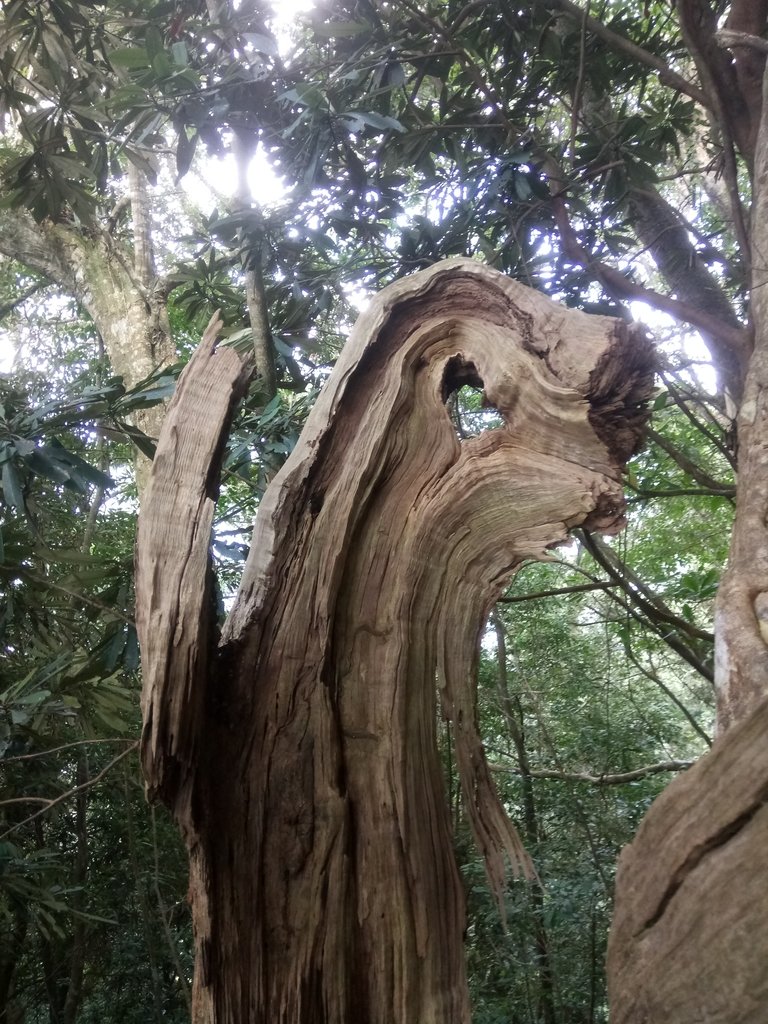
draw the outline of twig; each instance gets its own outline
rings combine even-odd
[[[598,590],[604,590],[619,586],[617,582],[603,581],[599,581],[585,584],[581,584],[546,590],[534,593],[529,593],[524,595],[498,598],[496,603],[508,604],[534,600],[541,598],[593,591]]]
[[[76,786],[59,795],[58,797],[48,800],[46,806],[19,822],[13,825],[0,835],[0,841],[4,839],[18,829],[32,822],[62,802],[69,799],[82,791],[95,785],[116,765],[139,747],[139,741],[135,740],[129,747],[114,758],[96,775],[81,785]]]
[[[663,681],[653,667],[649,668],[643,665],[628,645],[627,650],[627,656],[640,673],[660,688],[665,695],[670,699],[686,718],[696,732],[704,741],[708,747],[712,747],[712,740],[683,702]]]
[[[46,281],[41,281],[35,283],[26,289],[18,296],[5,302],[0,304],[0,318],[3,318],[38,292],[43,289],[49,287],[50,282]]]
[[[83,746],[110,743],[136,743],[136,740],[121,738],[103,738],[99,739],[86,739],[75,741],[52,748],[33,753],[0,758],[0,767],[10,763],[31,760],[40,758],[66,750]]]
[[[710,107],[707,98],[703,91],[672,70],[663,59],[645,50],[627,38],[615,32],[598,20],[588,15],[584,9],[569,0],[556,0],[554,6],[574,18],[583,18],[587,28],[596,36],[600,38],[613,49],[623,53],[637,61],[659,71],[662,83],[669,86],[690,97],[705,108]]]
[[[49,798],[30,796],[25,797],[9,798],[8,799],[0,800],[0,807],[24,803],[30,803],[49,804]]]
[[[571,773],[555,770],[530,770],[528,774],[533,778],[566,781],[583,782],[599,786],[608,785],[620,785],[640,780],[653,775],[665,772],[675,772],[690,768],[694,762],[689,760],[672,760],[621,773],[594,775],[584,772]],[[521,774],[520,769],[490,764],[493,771],[515,774]]]
[[[628,485],[636,497],[627,499],[627,505],[637,504],[642,501],[658,498],[689,497],[710,497],[723,498],[733,503],[736,493],[735,487],[712,489],[678,488],[662,489],[643,489],[633,488]]]

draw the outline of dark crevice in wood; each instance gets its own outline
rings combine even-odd
[[[660,921],[675,896],[691,873],[700,865],[709,854],[721,848],[748,826],[758,812],[765,808],[768,797],[768,784],[763,791],[757,795],[754,803],[731,821],[724,824],[704,842],[694,847],[671,878],[658,904],[656,911],[645,921],[637,934],[647,931]]]

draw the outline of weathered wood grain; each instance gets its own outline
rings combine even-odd
[[[489,608],[522,562],[543,557],[576,526],[615,531],[623,526],[622,465],[641,433],[652,379],[649,341],[626,322],[571,311],[473,261],[455,259],[398,282],[377,296],[354,329],[296,447],[262,501],[240,590],[216,649],[201,672],[203,640],[187,617],[197,606],[171,601],[142,617],[142,642],[150,651],[145,756],[152,784],[175,811],[191,847],[197,938],[195,1019],[213,1024],[459,1024],[470,1019],[463,958],[464,898],[453,854],[436,740],[437,707],[452,723],[465,804],[493,886],[501,890],[506,862],[522,873],[534,870],[496,794],[476,726],[474,668],[479,637]],[[195,410],[181,391],[175,417],[161,439],[149,510],[139,540],[139,564],[149,576],[160,559],[175,563],[197,540],[155,534],[167,492],[176,494],[166,454]],[[483,388],[486,402],[500,412],[504,426],[460,441],[445,406],[450,394],[467,381]],[[191,495],[218,472],[214,457],[189,467]],[[174,793],[179,757],[194,780]],[[170,592],[190,593],[181,576]],[[163,622],[163,635],[151,636],[153,621]]]

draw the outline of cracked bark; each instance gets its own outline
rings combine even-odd
[[[143,657],[143,761],[149,792],[169,804],[189,845],[196,948],[193,1020],[203,1024],[464,1024],[470,1019],[462,948],[465,903],[454,858],[435,733],[436,699],[451,722],[465,805],[493,887],[501,892],[508,863],[526,874],[533,870],[496,794],[476,725],[473,665],[485,616],[519,565],[564,539],[573,526],[616,531],[624,522],[619,470],[641,433],[651,380],[650,347],[644,335],[624,322],[565,309],[472,260],[454,260],[402,280],[378,295],[353,332],[295,450],[263,498],[241,587],[218,644],[206,594],[209,540],[223,432],[244,384],[244,371],[233,350],[215,348],[212,328],[182,378],[168,415],[140,519],[137,547],[137,621]],[[468,379],[482,386],[506,425],[460,443],[444,403]]]
[[[754,713],[718,740],[706,757],[668,787],[645,818],[633,843],[621,854],[616,883],[617,899],[608,952],[608,974],[612,1024],[699,1024],[763,1024],[768,1003],[768,976],[765,970],[765,951],[768,947],[768,921],[760,897],[768,865],[768,703],[763,703]]]

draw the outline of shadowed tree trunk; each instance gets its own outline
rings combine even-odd
[[[720,739],[696,766],[669,786],[648,812],[633,843],[621,855],[616,885],[616,904],[608,954],[608,977],[612,1024],[762,1024],[768,1018],[768,980],[765,969],[768,935],[763,899],[768,860],[768,764],[765,737],[768,720],[768,516],[768,304],[765,255],[768,250],[768,105],[759,90],[768,96],[768,78],[765,74],[765,40],[751,34],[764,32],[768,15],[767,0],[733,0],[725,28],[738,33],[731,55],[708,60],[718,40],[716,11],[691,0],[677,0],[683,30],[714,108],[732,115],[719,123],[724,134],[731,133],[752,175],[752,203],[748,242],[741,257],[751,265],[749,350],[740,355],[744,371],[737,421],[739,485],[729,563],[718,590],[715,619],[716,685]],[[738,190],[731,189],[734,208],[738,207]]]
[[[216,346],[213,324],[180,382],[164,426],[139,524],[137,555],[137,617],[144,663],[143,761],[149,793],[170,805],[189,847],[196,954],[193,1018],[200,1024],[459,1024],[470,1019],[463,953],[464,897],[455,863],[436,741],[436,695],[452,725],[464,801],[492,886],[500,896],[507,865],[530,876],[533,869],[495,793],[476,726],[473,672],[478,640],[489,609],[522,561],[542,557],[575,526],[614,532],[624,524],[620,472],[642,429],[651,381],[649,341],[626,322],[571,311],[471,260],[453,260],[401,281],[383,291],[361,317],[290,458],[263,498],[240,591],[219,638],[213,616],[209,544],[223,436],[247,377],[236,353]],[[505,425],[460,442],[444,404],[466,382],[481,388]]]
[[[768,922],[762,897],[768,869],[768,703],[763,703],[747,719],[732,727],[694,767],[674,781],[654,803],[632,844],[621,855],[616,883],[617,903],[608,951],[608,978],[612,1024],[700,1024],[764,1024],[768,1002],[768,974],[765,969],[765,952],[768,947]]]

